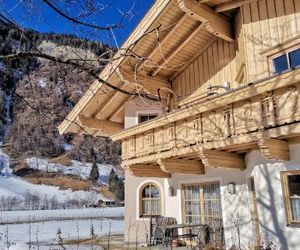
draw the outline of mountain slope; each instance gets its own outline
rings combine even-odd
[[[55,173],[52,185],[57,183],[57,187],[45,188],[51,192],[65,192],[63,196],[68,198],[70,190],[58,190],[66,187],[59,182],[70,179],[71,183],[77,178],[75,172],[80,170],[87,176],[90,169],[90,162],[96,161],[99,165],[100,172],[107,166],[113,165],[122,176],[122,171],[118,166],[120,162],[120,146],[105,138],[97,138],[87,135],[59,135],[57,127],[71,110],[93,81],[87,73],[67,65],[61,65],[54,62],[35,58],[24,58],[9,62],[0,61],[0,144],[7,157],[0,157],[0,192],[15,193],[5,185],[10,186],[15,190],[28,188],[34,190],[38,189],[38,185],[31,184],[27,182],[38,183],[48,180],[44,169],[35,170],[44,174],[45,178],[32,174],[32,163],[29,159],[36,159],[40,162],[54,163],[62,169],[73,168],[71,172],[60,171]],[[4,55],[22,51],[37,50],[61,58],[82,58],[87,59],[90,67],[96,72],[100,72],[104,65],[99,59],[103,53],[108,58],[112,49],[101,43],[80,39],[74,36],[59,34],[44,34],[29,30],[22,31],[0,20],[0,54]],[[90,186],[90,193],[95,191],[98,198],[103,196],[99,194],[99,185],[107,185],[106,180],[112,168],[105,168],[106,171],[96,185],[84,184],[85,189]],[[20,174],[17,178],[12,172]],[[26,182],[20,176],[26,176]],[[80,177],[83,182],[87,182],[84,178]],[[26,192],[21,193],[26,196]]]
[[[90,85],[93,79],[86,73],[67,65],[60,65],[54,62],[33,58],[7,62],[0,62],[0,81],[1,85],[0,100],[0,139],[5,145],[5,150],[12,159],[22,158],[32,156],[51,158],[65,154],[71,159],[82,161],[91,161],[95,159],[100,163],[112,163],[117,164],[119,160],[119,145],[103,138],[94,138],[90,136],[59,135],[57,129],[58,124],[63,120]],[[26,50],[38,50],[51,55],[62,58],[83,58],[91,60],[93,70],[99,71],[103,68],[103,64],[97,61],[101,54],[112,49],[100,43],[80,39],[70,35],[48,34],[42,34],[32,31],[27,31],[21,35],[19,30],[0,23],[0,54],[8,54]],[[20,160],[15,162],[19,164]],[[109,56],[108,52],[105,57]]]

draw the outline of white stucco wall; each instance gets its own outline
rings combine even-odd
[[[139,115],[146,114],[155,114],[160,115],[161,113],[161,108],[160,103],[139,98],[141,97],[137,97],[133,99],[126,102],[124,106],[125,112],[125,129],[134,126],[138,124],[138,119]]]
[[[242,215],[243,223],[240,228],[241,230],[241,241],[244,246],[254,243],[255,237],[255,231],[251,222],[251,199],[247,184],[249,176],[254,176],[256,185],[256,193],[261,236],[264,242],[272,242],[280,249],[286,250],[289,249],[295,250],[300,249],[300,228],[286,226],[285,208],[280,176],[280,172],[287,170],[300,169],[300,144],[296,145],[290,145],[291,161],[283,163],[270,161],[264,159],[258,150],[248,153],[245,158],[247,168],[246,171],[217,168],[206,168],[206,174],[202,176],[179,174],[174,174],[171,179],[137,178],[126,174],[126,221],[130,220],[131,236],[131,241],[136,241],[136,231],[139,235],[138,238],[140,242],[145,241],[149,223],[148,219],[138,218],[138,194],[140,186],[147,181],[157,183],[162,190],[163,194],[162,199],[162,215],[176,218],[178,222],[182,222],[181,199],[181,194],[180,190],[181,184],[206,182],[211,181],[219,181],[221,188],[223,216],[223,221],[225,232],[225,238],[227,246],[237,245],[238,239],[236,229],[231,222],[231,218],[238,212]],[[229,182],[236,182],[236,194],[229,194],[227,188]],[[176,195],[171,198],[168,194],[168,189],[171,185],[176,191]]]
[[[144,218],[139,218],[139,189],[146,182],[156,183],[161,190],[162,194],[162,215],[176,218],[178,222],[182,222],[181,199],[181,184],[206,182],[213,181],[219,181],[221,189],[223,217],[223,223],[225,231],[225,238],[228,248],[233,245],[237,245],[238,240],[236,228],[232,225],[232,218],[237,212],[241,214],[243,219],[240,229],[241,242],[245,247],[255,242],[255,231],[251,221],[251,215],[252,203],[248,187],[249,176],[254,176],[256,187],[256,192],[258,212],[260,223],[260,232],[264,242],[272,242],[276,245],[276,249],[289,250],[287,249],[296,250],[300,249],[300,228],[286,226],[285,210],[280,175],[281,171],[300,169],[300,144],[290,145],[290,151],[291,161],[282,163],[280,162],[269,161],[263,158],[259,150],[252,151],[245,156],[246,170],[238,170],[217,168],[205,168],[206,173],[202,176],[179,174],[173,174],[171,179],[147,178],[139,178],[132,176],[126,171],[125,191],[126,197],[125,231],[126,241],[132,241],[145,242],[149,233],[149,220]],[[160,114],[161,107],[152,103],[144,103],[139,97],[125,103],[125,127],[127,128],[138,124],[138,114]],[[227,188],[229,182],[236,182],[236,194],[229,194]],[[171,198],[168,194],[168,187],[173,187],[177,194]]]
[[[282,189],[280,172],[288,170],[300,170],[300,145],[298,144],[289,145],[290,149],[290,153],[291,161],[282,163],[281,162],[267,161],[261,155],[259,151],[253,151],[245,157],[247,167],[246,172],[247,176],[254,176],[256,183],[256,191],[258,208],[258,212],[262,237],[268,241],[272,241],[273,242],[282,249],[300,249],[300,228],[296,227],[286,226],[286,220],[284,198]]]
[[[166,203],[164,199],[164,179],[160,178],[141,178],[132,176],[127,170],[125,173],[125,242],[136,242],[143,243],[147,241],[147,237],[149,237],[149,228],[150,224],[149,219],[145,218],[140,218],[139,215],[140,214],[139,207],[139,194],[142,186],[146,183],[154,183],[160,190],[162,195],[161,206],[162,215],[166,215],[165,210],[165,205]]]
[[[239,211],[246,218],[251,218],[251,211],[247,208],[249,208],[248,190],[247,189],[245,171],[216,168],[205,168],[206,173],[204,176],[200,176],[181,174],[174,174],[171,179],[165,179],[165,199],[166,197],[165,206],[165,214],[168,216],[174,217],[180,222],[182,222],[181,194],[180,190],[182,184],[195,183],[218,181],[220,182],[221,196],[223,215],[223,222],[224,226],[226,243],[231,245],[237,242],[237,234],[230,221],[231,217]],[[249,226],[252,229],[251,221],[247,219],[244,226],[241,229],[241,238],[243,238],[245,242],[251,242],[254,236],[252,233],[253,230],[249,230]],[[236,194],[228,194],[227,185],[230,182],[236,182]],[[177,195],[173,197],[168,197],[167,191],[169,186],[171,186],[177,190]]]

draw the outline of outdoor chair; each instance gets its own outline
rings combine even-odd
[[[153,245],[163,244],[161,245],[167,245],[172,242],[170,241],[172,240],[170,236],[168,231],[166,230],[166,226],[169,225],[175,224],[177,223],[176,219],[171,217],[170,217],[159,216],[155,217],[155,225],[152,221],[154,220],[150,219],[151,226],[150,224],[150,232],[151,230],[153,231],[153,235],[151,235],[150,242]]]

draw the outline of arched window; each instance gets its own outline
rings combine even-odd
[[[140,214],[142,216],[147,216],[160,215],[161,213],[161,198],[159,188],[155,185],[151,183],[144,185],[141,191],[141,195]]]

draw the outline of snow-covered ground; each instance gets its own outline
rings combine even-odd
[[[75,200],[82,203],[89,204],[95,203],[100,199],[105,200],[109,200],[94,190],[86,191],[72,191],[71,189],[65,190],[61,190],[59,187],[53,186],[32,184],[13,174],[10,168],[10,160],[8,156],[0,150],[0,209],[4,209],[4,206],[8,207],[9,206],[19,209],[23,207],[26,209],[22,204],[19,206],[17,205],[24,202],[29,193],[32,196],[38,197],[39,208],[45,207],[47,208],[51,208],[51,206],[45,206],[41,203],[53,204],[55,203],[66,204],[70,201]],[[34,161],[31,157],[31,166],[43,170],[49,167],[51,171],[61,171],[65,173],[75,173],[77,170],[79,176],[87,177],[90,170],[90,165],[85,166],[85,165],[76,161],[72,167],[68,168],[62,165],[52,164],[47,165],[46,162],[40,159]],[[108,166],[99,168],[101,175],[107,177],[109,174],[112,166]],[[59,208],[64,206],[58,206]]]
[[[68,209],[46,210],[40,210],[18,211],[0,211],[0,224],[13,223],[38,222],[41,221],[59,220],[72,219],[76,218],[77,219],[110,218],[119,218],[124,217],[124,207],[115,207],[113,208],[102,208]]]
[[[49,200],[54,197],[60,202],[61,202],[73,199],[82,200],[87,200],[88,203],[92,203],[100,199],[107,200],[104,196],[94,191],[73,191],[69,189],[67,190],[60,190],[59,187],[44,185],[38,185],[27,182],[19,177],[11,174],[7,174],[3,176],[0,175],[0,196],[7,196],[23,198],[29,193],[39,196],[42,200],[46,195]]]
[[[79,220],[76,219],[72,220],[53,221],[33,223],[16,224],[0,225],[0,250],[8,249],[7,246],[7,235],[8,237],[8,242],[10,245],[9,250],[20,250],[29,249],[33,250],[37,249],[42,250],[59,249],[57,245],[58,239],[57,233],[59,228],[61,231],[61,236],[64,241],[70,240],[85,239],[90,237],[91,224],[93,226],[97,236],[107,235],[110,231],[110,234],[115,234],[124,233],[124,222],[121,220],[102,219],[92,220]],[[87,247],[83,245],[78,248],[79,250],[86,249],[91,249],[91,246]],[[65,246],[67,250],[73,249],[77,249],[77,246]],[[32,242],[30,249],[28,243],[28,242]]]
[[[63,174],[78,176],[82,178],[83,180],[87,180],[89,178],[90,170],[91,172],[92,163],[83,163],[78,161],[72,160],[72,164],[71,166],[67,166],[60,164],[54,163],[50,163],[47,159],[43,159],[35,157],[30,157],[32,158],[27,158],[26,161],[30,168],[37,170],[51,172],[59,172]],[[108,177],[112,169],[116,170],[115,169],[113,165],[105,164],[96,164],[98,165],[99,173],[99,177],[98,181],[103,183],[107,183]]]

